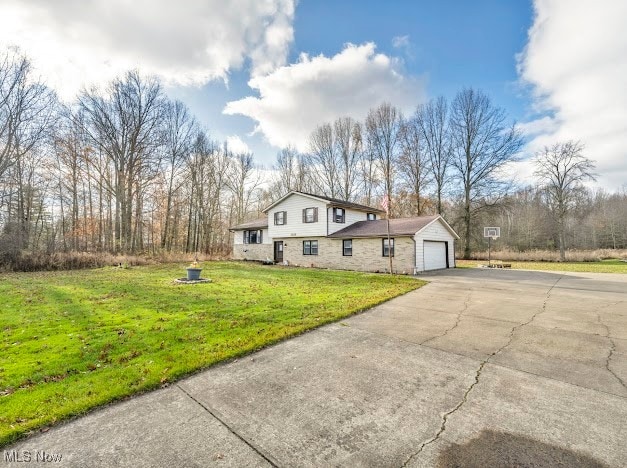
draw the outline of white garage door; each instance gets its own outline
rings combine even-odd
[[[446,257],[446,242],[424,241],[424,266],[425,270],[431,270],[447,268]]]

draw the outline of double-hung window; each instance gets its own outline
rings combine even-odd
[[[307,208],[303,209],[302,213],[303,219],[303,223],[314,223],[318,221],[318,208],[313,207],[311,208]]]
[[[376,220],[376,214],[374,213],[367,213],[367,220],[369,221]]]
[[[345,223],[345,209],[341,208],[333,208],[333,222],[336,223]]]
[[[274,215],[274,224],[277,225],[283,225],[287,224],[287,215],[286,211],[281,211],[279,212],[275,212]]]
[[[305,240],[307,241],[303,241],[303,255],[318,255],[318,241],[316,240]]]
[[[343,242],[343,256],[352,256],[352,239],[344,239]]]
[[[394,257],[394,240],[393,238],[387,239],[389,238],[383,238],[382,241],[382,245],[383,257],[390,257],[388,256]]]

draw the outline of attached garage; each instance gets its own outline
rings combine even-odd
[[[337,257],[330,258],[326,265],[335,268],[357,269],[367,271],[389,271],[389,261],[388,252],[392,251],[393,260],[392,270],[399,273],[418,273],[455,267],[455,242],[459,237],[443,218],[437,215],[419,217],[360,221],[327,236],[328,239],[342,239],[346,242],[350,241],[351,249],[347,256],[342,249],[329,246],[331,253],[336,252]]]
[[[415,233],[414,237],[416,248],[416,271],[420,272],[451,268],[455,268],[455,240],[460,238],[442,217],[437,216]]]

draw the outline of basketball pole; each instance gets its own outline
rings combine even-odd
[[[491,267],[491,237],[492,236],[488,237],[488,267]]]

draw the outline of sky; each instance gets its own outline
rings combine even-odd
[[[71,102],[83,86],[105,87],[109,81],[132,67],[161,78],[168,96],[184,101],[215,140],[225,141],[235,151],[252,151],[257,162],[270,169],[280,148],[290,144],[306,152],[308,136],[316,126],[346,115],[363,120],[368,110],[386,100],[410,115],[417,105],[441,94],[451,100],[462,87],[480,88],[518,124],[526,137],[521,161],[510,168],[522,183],[530,181],[533,169],[529,159],[544,146],[571,139],[583,142],[586,156],[596,161],[597,185],[612,191],[627,185],[627,27],[627,2],[623,0],[420,0],[375,1],[287,0],[182,0],[175,2],[168,0],[0,0],[0,47],[17,46],[31,58],[38,73],[67,102]]]

